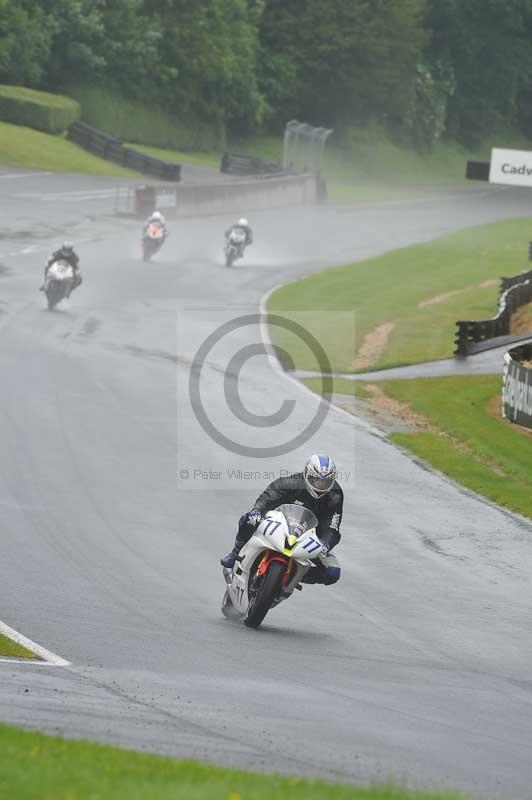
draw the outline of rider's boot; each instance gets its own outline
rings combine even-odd
[[[234,546],[230,553],[223,557],[220,562],[222,566],[228,569],[232,569],[237,559],[239,552],[244,545],[250,538],[250,532],[242,531],[240,527],[236,537]]]

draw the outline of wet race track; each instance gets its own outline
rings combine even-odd
[[[260,299],[274,286],[323,267],[358,259],[474,224],[531,214],[527,192],[474,187],[407,204],[390,203],[356,208],[310,208],[248,213],[257,241],[231,271],[222,266],[221,244],[230,216],[178,220],[161,252],[147,265],[140,260],[139,223],[112,217],[115,180],[29,173],[5,170],[0,175],[2,221],[0,245],[0,620],[69,661],[69,667],[0,663],[0,719],[42,730],[223,764],[357,782],[392,779],[413,785],[456,787],[477,796],[528,798],[532,779],[531,599],[532,525],[465,492],[415,463],[363,424],[333,409],[308,441],[296,442],[294,451],[263,459],[223,447],[200,426],[190,407],[189,372],[199,345],[223,322],[258,312]],[[237,517],[250,506],[266,481],[243,472],[297,470],[308,453],[326,450],[336,457],[346,496],[339,557],[344,570],[335,587],[309,587],[271,613],[258,632],[225,621],[218,610],[224,587],[218,560],[231,547]],[[256,448],[278,443],[275,432],[237,420],[227,404],[227,366],[238,349],[261,341],[258,326],[240,324],[226,338],[215,337],[200,373],[206,414],[227,437]],[[272,415],[287,398],[293,407],[279,434],[283,441],[296,436],[316,411],[318,400],[286,378],[264,357],[252,357],[237,376],[242,403],[256,415]],[[76,242],[85,283],[51,315],[38,289],[45,255],[66,236]]]

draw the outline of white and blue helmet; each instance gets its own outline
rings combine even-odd
[[[303,470],[303,475],[307,489],[313,498],[318,498],[329,492],[334,484],[336,478],[337,470],[335,463],[328,455],[318,455],[314,454],[309,458]]]

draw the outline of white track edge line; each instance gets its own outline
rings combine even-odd
[[[279,373],[287,380],[295,384],[302,390],[310,395],[315,399],[319,396],[298,379],[286,373],[274,353],[274,346],[270,336],[267,322],[267,318],[270,313],[267,309],[267,305],[271,295],[285,284],[277,284],[268,291],[260,298],[259,305],[259,310],[261,319],[259,324],[261,337],[264,344],[271,354],[268,357],[270,364],[275,371]],[[361,427],[381,439],[387,439],[385,434],[365,420],[336,405],[322,395],[321,399],[328,405],[329,409],[349,420],[353,423]]]
[[[19,658],[1,657],[0,655],[0,670],[3,664],[11,664],[27,666],[48,667],[52,667],[56,665],[48,661],[26,658]]]
[[[56,666],[68,666],[70,662],[29,639],[7,625],[0,620],[0,632],[8,638],[19,644],[35,654],[48,664]],[[22,663],[36,663],[28,661]]]
[[[37,177],[48,176],[54,174],[51,172],[31,172],[29,173],[0,173],[0,179],[16,179],[32,177]]]

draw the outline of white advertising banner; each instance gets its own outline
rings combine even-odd
[[[493,183],[520,186],[532,186],[532,151],[527,151],[493,148],[491,154],[489,181]]]

